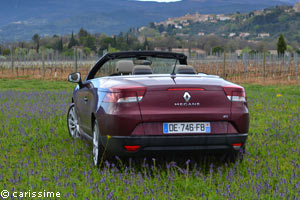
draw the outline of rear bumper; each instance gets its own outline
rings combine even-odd
[[[195,152],[199,151],[210,152],[217,152],[230,151],[235,150],[231,144],[242,143],[243,147],[247,140],[248,134],[246,133],[244,134],[236,134],[208,135],[186,136],[121,136],[111,136],[108,140],[108,137],[104,136],[101,137],[103,145],[106,149],[107,152],[113,155],[126,156],[133,156],[146,155],[150,153],[177,152]],[[137,151],[133,152],[128,151],[123,147],[126,145],[139,145],[140,147]]]

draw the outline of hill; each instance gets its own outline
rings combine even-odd
[[[294,41],[300,43],[300,33],[299,29],[300,25],[300,5],[298,2],[294,7],[290,6],[280,6],[272,7],[262,10],[258,10],[243,14],[239,13],[223,15],[215,15],[211,14],[207,15],[198,13],[192,14],[187,14],[184,16],[175,18],[171,18],[166,21],[155,23],[155,27],[156,31],[162,33],[164,32],[169,35],[174,35],[186,37],[187,36],[194,36],[215,35],[222,36],[226,38],[240,38],[250,40],[258,40],[271,41],[277,39],[280,34],[284,34],[290,42]]]
[[[29,40],[35,32],[41,35],[65,34],[77,31],[82,27],[91,32],[91,33],[102,32],[109,34],[116,34],[122,31],[126,31],[131,27],[141,26],[149,23],[149,22],[166,20],[170,17],[174,17],[183,15],[188,12],[211,13],[215,14],[220,13],[234,13],[238,11],[242,13],[258,9],[262,9],[274,5],[292,3],[288,1],[267,0],[263,1],[257,0],[245,0],[241,2],[240,0],[183,0],[179,2],[168,3],[146,2],[142,2],[131,0],[66,0],[62,1],[58,0],[25,0],[2,0],[0,10],[0,41],[15,40]]]

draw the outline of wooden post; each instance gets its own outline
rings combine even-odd
[[[224,55],[223,66],[223,77],[227,78],[226,77],[226,51],[224,51]]]
[[[294,52],[294,61],[295,75],[296,80],[298,80],[298,53],[296,52]]]
[[[79,69],[82,65],[82,50],[80,50],[79,53]]]
[[[77,60],[77,49],[75,46],[74,51],[74,70],[76,73],[78,69]]]
[[[244,73],[246,77],[246,81],[248,79],[248,75],[247,64],[247,60],[246,55],[247,57],[247,52],[244,52],[243,55],[242,59],[244,60],[242,61],[244,66]]]
[[[11,62],[11,71],[13,74],[14,70],[14,56],[13,53],[14,55],[14,50],[12,46],[10,46]]]
[[[19,76],[18,71],[18,64],[20,64],[19,61],[19,55],[16,56],[15,54],[17,64],[15,68],[16,69],[16,73],[17,77]]]
[[[55,80],[57,77],[57,72],[58,58],[58,51],[54,51],[55,58],[55,62],[54,75]]]
[[[42,52],[42,75],[44,79],[45,77],[45,60],[44,49]]]
[[[264,55],[263,60],[263,78],[265,81],[265,75],[266,61],[266,52],[264,51],[263,57]]]

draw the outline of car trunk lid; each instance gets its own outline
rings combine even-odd
[[[153,78],[151,82],[145,81],[142,83],[148,88],[144,95],[143,100],[139,102],[142,118],[144,123],[153,122],[159,122],[163,123],[170,122],[201,122],[224,121],[228,121],[230,118],[230,111],[231,103],[228,99],[219,80],[215,79],[216,84],[210,79],[190,77],[192,79],[181,77],[174,78],[170,77],[168,78]]]

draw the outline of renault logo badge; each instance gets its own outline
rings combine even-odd
[[[191,98],[191,95],[187,92],[185,92],[183,96],[183,97],[185,101],[185,102],[189,102]]]

